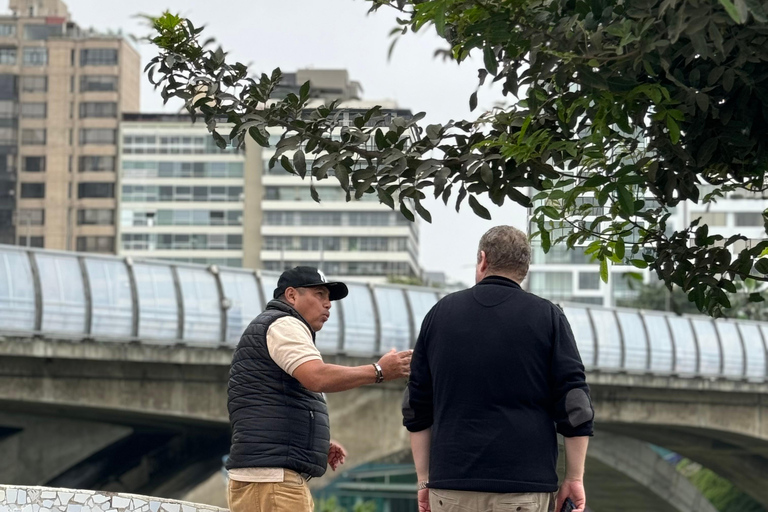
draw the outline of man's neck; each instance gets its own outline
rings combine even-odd
[[[514,282],[519,285],[521,281],[518,277],[510,274],[506,274],[497,272],[489,272],[484,275],[483,279],[491,277],[500,277],[508,279]]]

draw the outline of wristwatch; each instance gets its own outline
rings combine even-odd
[[[376,378],[375,383],[380,383],[384,381],[383,371],[382,370],[381,366],[377,363],[372,363],[373,367],[375,368],[376,374]]]
[[[417,489],[420,490],[426,489],[428,485],[429,482],[427,481],[419,481],[417,485]]]

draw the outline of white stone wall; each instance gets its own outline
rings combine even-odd
[[[166,499],[128,494],[99,491],[60,489],[53,488],[0,485],[0,512],[226,512],[226,509],[205,505]]]

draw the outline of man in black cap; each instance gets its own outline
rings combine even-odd
[[[342,299],[348,295],[347,285],[340,282],[328,282],[323,273],[312,267],[294,267],[280,276],[273,300],[268,303],[265,311],[253,320],[243,334],[234,354],[229,380],[228,407],[232,432],[232,444],[227,467],[229,471],[229,504],[231,512],[313,512],[313,503],[306,480],[324,475],[328,463],[334,471],[347,454],[340,445],[330,440],[329,418],[323,393],[343,391],[369,384],[408,377],[412,351],[390,352],[375,363],[354,368],[324,363],[315,343],[315,335],[329,318],[332,301]]]

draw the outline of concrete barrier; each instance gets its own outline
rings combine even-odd
[[[99,491],[5,485],[0,485],[0,512],[227,512],[226,509],[201,504],[137,495]]]

